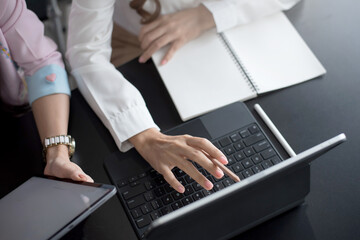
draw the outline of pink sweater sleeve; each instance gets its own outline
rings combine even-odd
[[[29,97],[30,103],[43,96],[56,93],[61,93],[70,94],[68,83],[67,75],[64,69],[64,65],[60,54],[57,50],[57,45],[49,38],[44,35],[44,27],[42,23],[34,13],[26,8],[25,0],[0,0],[0,26],[9,48],[12,60],[24,70],[25,75],[28,85]],[[56,80],[51,85],[45,81],[47,76],[52,75],[56,76]]]
[[[50,64],[56,64],[62,67],[64,66],[62,61],[61,54],[56,51],[57,47],[53,41],[44,35],[44,27],[42,23],[33,12],[27,9],[26,4],[24,0],[0,0],[0,6],[6,6],[0,10],[0,16],[6,14],[9,18],[1,17],[1,27],[10,49],[12,53],[12,57],[15,62],[24,69],[26,75],[32,75],[40,68]]]

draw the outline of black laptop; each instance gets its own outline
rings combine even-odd
[[[228,166],[242,181],[236,184],[227,176],[217,180],[197,164],[193,163],[208,179],[214,183],[214,187],[210,192],[204,189],[190,177],[177,167],[173,169],[174,174],[185,187],[185,193],[181,194],[172,189],[162,176],[150,167],[134,149],[126,153],[117,152],[105,159],[105,167],[112,181],[118,190],[118,196],[139,239],[227,239],[288,210],[302,203],[310,188],[310,162],[335,146],[346,140],[345,134],[341,134],[318,145],[296,156],[286,160],[282,159],[280,155],[244,103],[237,102],[211,112],[193,120],[184,123],[166,132],[170,135],[187,134],[206,138],[226,154],[229,162]]]

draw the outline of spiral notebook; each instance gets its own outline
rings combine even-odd
[[[161,49],[153,55],[153,60],[176,107],[182,120],[184,121],[237,101],[244,101],[255,97],[260,94],[294,85],[317,77],[326,73],[326,71],[287,18],[284,13],[280,12],[249,24],[230,29],[218,35],[214,29],[203,34],[198,38],[191,41],[177,51],[172,59],[162,67],[159,63],[169,47]]]

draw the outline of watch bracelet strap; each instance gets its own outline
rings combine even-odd
[[[44,143],[43,154],[44,160],[46,163],[46,153],[48,148],[59,145],[67,145],[69,149],[69,147],[71,144],[72,139],[71,135],[58,135],[50,137],[44,139]],[[69,156],[71,159],[70,149],[69,151]]]

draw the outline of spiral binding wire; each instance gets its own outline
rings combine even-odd
[[[244,78],[246,80],[247,84],[252,91],[257,93],[258,94],[259,89],[256,83],[252,78],[250,74],[247,70],[243,63],[241,61],[239,57],[235,52],[231,46],[228,40],[224,34],[222,33],[218,34],[218,35],[221,41],[237,66],[239,70]]]

